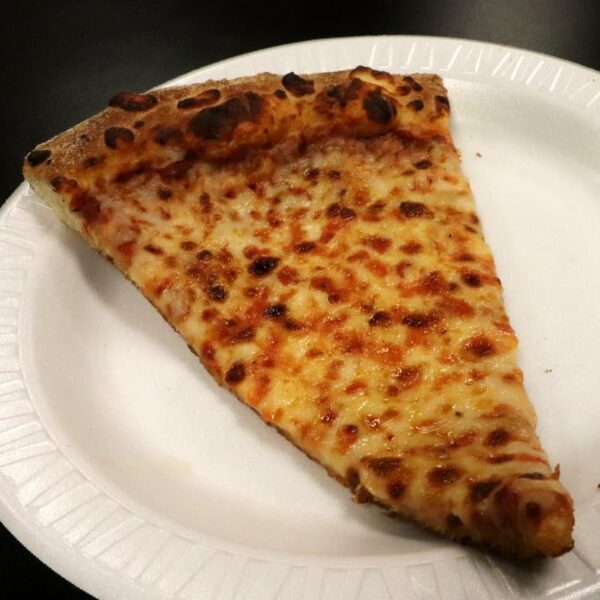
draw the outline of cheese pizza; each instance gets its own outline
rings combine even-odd
[[[515,556],[558,555],[572,548],[573,504],[535,434],[536,418],[516,362],[517,339],[503,307],[502,289],[449,128],[450,103],[442,80],[436,75],[396,75],[359,67],[351,71],[300,76],[264,74],[228,81],[216,81],[143,93],[116,93],[105,111],[34,149],[25,159],[24,173],[34,190],[62,219],[131,280],[185,340],[214,378],[352,491],[356,502],[375,502],[394,513],[454,539],[492,547]]]

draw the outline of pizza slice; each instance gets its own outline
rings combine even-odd
[[[558,555],[572,548],[573,504],[535,435],[535,412],[527,397],[516,359],[517,340],[504,310],[501,287],[448,126],[450,109],[446,88],[436,75],[395,75],[362,67],[349,71],[304,76],[267,74],[136,94],[123,92],[113,96],[106,110],[33,150],[25,159],[24,173],[34,190],[72,228],[124,273],[182,336],[213,377],[352,491],[356,501],[375,503],[451,538],[489,546],[517,556]]]

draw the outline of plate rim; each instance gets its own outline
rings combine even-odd
[[[276,50],[283,50],[316,44],[327,43],[337,44],[358,41],[376,42],[389,39],[401,41],[408,41],[438,43],[447,42],[466,43],[494,49],[500,48],[510,51],[543,58],[581,70],[589,71],[591,75],[600,76],[600,71],[577,62],[547,53],[512,45],[485,41],[472,38],[463,38],[452,36],[419,35],[399,34],[380,34],[376,35],[342,36],[327,38],[314,38],[267,47],[252,50],[235,56],[222,59],[213,63],[192,69],[147,89],[149,91],[169,86],[177,86],[180,80],[195,76],[205,70],[223,68],[239,60],[248,60]]]
[[[126,579],[118,572],[119,581],[115,582],[115,571],[97,561],[89,560],[85,555],[85,568],[80,568],[81,551],[66,546],[60,537],[48,527],[42,526],[31,516],[27,516],[24,507],[11,504],[3,485],[0,489],[0,519],[9,531],[27,548],[51,568],[87,592],[93,594],[101,593],[103,597],[111,597],[113,593],[118,592],[118,597],[147,598],[149,593],[158,598],[173,598],[173,595],[163,594],[157,587],[150,588]],[[374,45],[381,41],[403,44],[410,43],[438,44],[449,43],[466,44],[490,50],[500,49],[561,65],[596,78],[600,72],[575,62],[538,52],[506,45],[463,38],[436,36],[382,35],[327,38],[294,42],[256,50],[190,70],[157,86],[179,85],[182,80],[200,77],[207,71],[225,69],[237,62],[255,60],[278,51],[292,50],[308,46],[326,44],[336,46],[356,42]],[[28,192],[28,185],[23,181],[9,197],[0,209],[0,228],[13,208]],[[600,111],[589,111],[586,115],[600,122]],[[40,527],[52,535],[40,537],[37,531]],[[66,553],[76,556],[73,561],[62,559]],[[0,484],[9,481],[0,474]],[[20,345],[18,360],[22,359]],[[19,319],[22,302],[19,306]],[[17,328],[17,341],[20,336]],[[596,87],[600,90],[597,80]],[[46,432],[52,438],[51,432]]]

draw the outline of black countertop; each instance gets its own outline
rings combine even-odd
[[[360,35],[395,34],[449,36],[487,41],[540,51],[600,70],[600,4],[594,0],[467,0],[393,1],[360,3],[361,9],[353,8],[347,3],[247,3],[240,7],[228,2],[149,2],[73,0],[61,2],[34,1],[4,4],[0,28],[2,51],[0,118],[2,135],[0,170],[0,205],[21,181],[21,159],[30,148],[103,108],[108,97],[120,89],[144,90],[190,70],[243,53],[275,45],[311,39]],[[43,565],[0,525],[0,599],[40,598],[55,592],[60,599],[90,598]]]

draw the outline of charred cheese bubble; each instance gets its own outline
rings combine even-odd
[[[360,67],[352,71],[311,76],[273,75],[156,91],[151,94],[117,93],[106,111],[32,151],[26,159],[25,175],[39,195],[72,227],[120,269],[180,333],[213,376],[351,489],[357,501],[373,501],[445,535],[488,545],[519,556],[557,555],[572,548],[573,502],[552,471],[535,433],[535,413],[527,398],[515,357],[517,340],[507,318],[491,252],[483,238],[472,195],[447,128],[450,108],[443,82],[435,75],[400,76]]]

